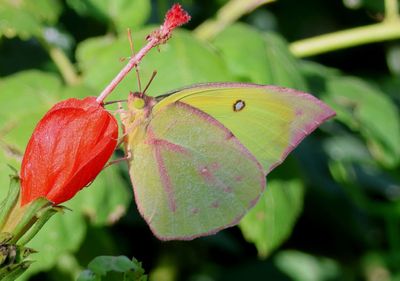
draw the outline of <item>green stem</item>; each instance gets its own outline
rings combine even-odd
[[[0,209],[0,231],[1,231],[6,223],[11,212],[15,205],[16,205],[19,198],[20,190],[20,183],[19,179],[16,175],[10,177],[10,185],[8,194]]]
[[[74,67],[68,58],[63,51],[59,48],[51,46],[48,47],[49,54],[51,58],[58,68],[65,81],[68,85],[75,85],[79,83],[80,79]]]
[[[399,11],[398,0],[385,0],[385,21],[392,21],[399,20]]]
[[[21,237],[23,235],[28,231],[37,220],[37,214],[39,211],[43,211],[51,207],[51,202],[44,198],[39,198],[27,204],[24,209],[17,207],[16,213],[22,212],[22,214],[19,218],[19,221],[11,222],[16,225],[12,229],[13,237],[10,241],[10,243],[16,243]]]
[[[17,264],[19,265],[13,265],[6,268],[1,269],[6,272],[0,272],[1,276],[0,274],[1,281],[15,281],[20,275],[26,271],[29,266],[34,262],[32,261],[24,261],[24,262]]]
[[[239,0],[231,0],[221,8],[217,13],[216,18],[211,20],[207,20],[197,27],[194,31],[195,35],[199,38],[203,40],[211,40],[224,29],[244,15],[251,12],[262,5],[276,1],[274,0],[245,0],[247,1]]]
[[[37,220],[30,229],[27,230],[18,241],[18,245],[26,245],[39,231],[44,225],[55,213],[60,212],[63,210],[59,207],[51,207],[43,211],[43,214],[39,214]]]
[[[395,20],[386,20],[380,23],[345,30],[301,40],[291,43],[289,47],[292,53],[297,57],[304,57],[316,55],[345,48],[352,47],[364,44],[396,39],[400,38],[400,19]]]

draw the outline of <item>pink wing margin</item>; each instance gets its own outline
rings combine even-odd
[[[314,122],[307,124],[307,126],[297,133],[293,135],[289,146],[283,153],[279,161],[271,166],[268,173],[281,164],[294,149],[300,144],[303,139],[309,135],[315,130],[323,123],[328,120],[336,116],[336,112],[323,102],[312,95],[307,93],[288,88],[277,86],[273,86],[269,85],[263,87],[276,92],[294,94],[300,96],[309,101],[319,106],[323,110],[320,114],[315,117]]]

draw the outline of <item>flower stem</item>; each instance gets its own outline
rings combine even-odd
[[[40,215],[37,219],[37,220],[33,225],[33,226],[26,231],[21,237],[18,241],[19,246],[20,245],[26,245],[39,231],[44,225],[53,215],[61,210],[60,207],[56,207],[50,206],[52,207],[49,207],[44,210],[39,211]]]
[[[102,103],[105,99],[115,88],[127,74],[131,71],[133,67],[137,66],[141,60],[152,48],[162,44],[166,43],[171,36],[173,30],[178,27],[188,22],[191,18],[189,14],[178,4],[174,4],[170,10],[166,14],[164,22],[160,27],[147,36],[148,43],[137,53],[129,60],[127,64],[101,93],[96,100],[98,103]]]
[[[102,103],[105,99],[115,88],[122,80],[132,69],[134,67],[138,65],[138,64],[145,55],[154,47],[159,44],[159,42],[156,38],[152,38],[139,52],[130,59],[126,65],[117,75],[106,87],[97,98],[96,100],[98,103]]]
[[[400,38],[400,19],[392,20],[384,20],[383,22],[336,32],[322,35],[311,38],[301,40],[291,43],[289,47],[291,52],[297,57],[306,57],[320,54],[336,50],[360,45],[370,43],[378,42]]]
[[[15,176],[10,177],[10,185],[8,194],[6,198],[3,202],[0,209],[0,230],[2,230],[8,219],[13,208],[17,203],[18,199],[19,199],[20,189],[19,179],[17,175],[13,175]]]
[[[385,0],[385,19],[386,21],[399,20],[399,9],[398,0]]]
[[[66,83],[66,84],[71,85],[75,85],[79,83],[80,79],[74,67],[68,58],[65,54],[60,48],[52,46],[49,46],[48,49],[49,55],[58,68]]]
[[[231,0],[221,8],[217,13],[216,18],[211,20],[207,20],[197,27],[194,31],[195,35],[199,38],[203,40],[210,40],[217,36],[221,31],[244,15],[251,12],[262,5],[276,1],[274,0],[250,0],[246,1],[240,0]]]

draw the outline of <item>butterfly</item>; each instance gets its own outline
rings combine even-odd
[[[326,104],[309,94],[287,88],[244,83],[210,83],[195,85],[174,91],[162,96],[152,97],[140,92],[130,93],[128,100],[128,110],[121,118],[126,131],[125,144],[129,156],[129,171],[138,208],[154,234],[161,240],[188,240],[215,233],[225,228],[236,225],[249,209],[255,205],[266,187],[266,175],[284,160],[287,156],[304,138],[318,127],[321,123],[334,116],[335,112]]]

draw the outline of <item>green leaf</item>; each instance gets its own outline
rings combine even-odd
[[[296,179],[286,180],[281,180],[276,179],[268,181],[266,190],[255,207],[246,215],[239,225],[246,240],[254,243],[260,256],[265,257],[278,247],[282,242],[288,238],[299,215],[302,209],[303,202],[304,188],[300,180]]]
[[[206,44],[198,40],[188,32],[177,30],[167,44],[159,46],[161,51],[153,50],[144,58],[139,67],[142,84],[146,84],[153,71],[157,69],[157,74],[148,91],[148,95],[157,96],[163,94],[168,91],[194,83],[209,82],[228,81],[232,79],[222,59]],[[122,36],[121,38],[114,40],[108,37],[104,37],[93,39],[89,39],[79,45],[77,52],[77,58],[83,72],[84,83],[98,92],[102,91],[106,87],[127,62],[122,63],[119,59],[130,55],[129,44],[126,37]],[[126,99],[129,92],[138,90],[134,69],[118,86],[110,97],[111,100],[120,99]],[[154,29],[147,29],[140,32],[136,32],[134,39],[136,51],[145,43],[144,38]]]
[[[351,129],[360,133],[364,137],[371,155],[382,164],[388,167],[393,167],[399,163],[400,159],[400,118],[398,110],[389,97],[379,90],[366,82],[357,78],[343,77],[332,78],[327,81],[326,89],[327,93],[326,100],[337,112],[337,119],[344,123]]]
[[[82,16],[92,16],[105,23],[111,22],[120,32],[125,34],[127,28],[134,30],[141,26],[146,22],[150,15],[151,5],[149,0],[116,0],[112,1],[96,0],[67,0],[67,4]]]
[[[388,50],[386,54],[386,58],[388,66],[391,72],[395,75],[400,76],[400,46],[398,43],[397,45],[391,46]]]
[[[287,45],[282,38],[275,34],[271,33],[262,33],[254,28],[244,24],[234,24],[222,32],[213,42],[213,43],[220,51],[230,70],[235,75],[236,80],[264,84],[274,84],[303,90],[306,88],[304,80],[299,70],[298,63],[288,50]]]
[[[102,277],[104,277],[110,272],[117,272],[124,273],[124,281],[143,281],[148,280],[146,276],[140,262],[136,261],[135,259],[131,260],[124,256],[100,256],[95,258],[89,263],[88,267],[89,269],[82,272],[76,281],[92,281],[103,280]]]
[[[47,25],[53,25],[57,22],[60,15],[62,11],[62,6],[59,0],[38,0],[32,1],[28,0],[19,1],[20,5],[20,8],[25,10],[35,17],[38,20]],[[2,0],[11,3],[15,3],[15,1],[9,0]]]
[[[326,88],[327,80],[331,78],[337,77],[341,75],[340,71],[336,69],[327,67],[323,65],[310,61],[301,61],[300,66],[301,71],[307,83],[310,92],[314,94],[318,95],[323,92],[326,92]]]
[[[101,257],[96,257],[94,260],[89,263],[88,268],[97,274],[102,275],[104,275],[109,271],[124,272],[135,269],[135,264],[128,258],[124,256],[119,256],[115,257],[111,256],[99,256]]]
[[[300,252],[296,251],[283,251],[274,256],[274,261],[277,267],[294,281],[310,281],[333,280],[342,280],[339,266],[334,260],[327,258],[319,258],[315,256]]]
[[[10,38],[18,36],[23,39],[28,39],[32,36],[38,37],[42,37],[43,28],[47,25],[54,25],[58,19],[61,12],[61,6],[58,0],[39,0],[35,1],[25,0],[18,1],[4,0],[0,0],[0,18],[2,19],[0,22],[0,34]]]
[[[323,143],[325,150],[328,154],[332,160],[337,161],[350,163],[351,162],[368,163],[372,164],[373,160],[368,150],[364,144],[361,139],[357,138],[357,135],[345,134],[347,135],[339,135],[328,138]]]
[[[306,91],[307,89],[305,81],[301,73],[298,60],[293,57],[288,48],[287,44],[282,37],[277,34],[273,33],[266,33],[264,38],[266,43],[266,51],[268,59],[268,64],[270,68],[270,83],[276,85],[288,87]]]
[[[263,84],[267,84],[271,80],[269,76],[270,72],[267,55],[265,51],[266,47],[265,41],[261,32],[247,25],[238,23],[231,26],[219,34],[213,42],[216,48],[217,47],[235,78],[245,82],[251,82]]]

